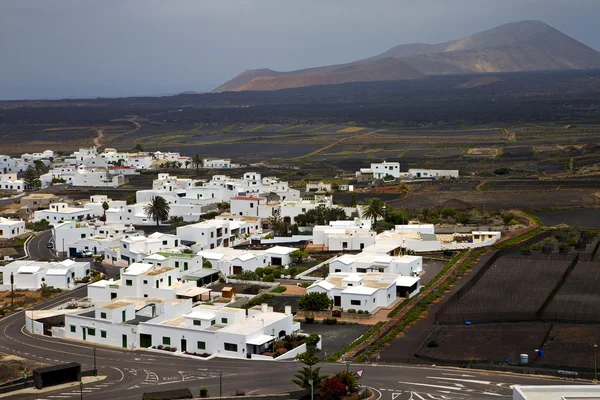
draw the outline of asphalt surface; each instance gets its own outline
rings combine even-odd
[[[131,351],[105,347],[96,347],[96,361],[99,374],[107,376],[105,380],[87,385],[83,390],[84,399],[109,399],[114,400],[141,399],[143,393],[180,388],[190,388],[196,396],[201,386],[206,386],[211,397],[219,396],[220,371],[222,382],[222,392],[225,396],[242,389],[246,394],[296,391],[297,387],[290,381],[293,375],[302,366],[297,361],[269,362],[234,359],[216,359],[207,361],[145,351]],[[354,371],[362,369],[364,373],[361,383],[374,389],[378,396],[376,400],[433,399],[442,400],[511,398],[510,384],[556,384],[563,381],[555,379],[427,366],[377,365],[353,364],[348,367]],[[93,346],[85,342],[61,340],[43,336],[33,336],[24,330],[24,311],[0,320],[0,351],[53,365],[68,362],[79,362],[85,370],[94,368]],[[37,394],[13,394],[10,399],[71,399],[76,400],[81,395],[78,387]],[[37,309],[47,309],[70,298],[86,296],[86,287],[82,287],[34,307]],[[323,363],[322,373],[331,374],[344,369],[345,364]]]
[[[52,239],[52,230],[47,230],[40,233],[34,237],[28,242],[27,249],[29,257],[34,260],[60,260],[57,254],[53,248],[51,249],[47,247],[48,242]]]

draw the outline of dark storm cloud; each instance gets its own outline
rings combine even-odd
[[[600,1],[592,0],[258,0],[1,0],[0,8],[0,99],[76,96],[113,96],[165,94],[186,90],[209,90],[245,69],[266,67],[279,70],[288,70],[351,61],[377,54],[397,44],[416,42],[436,43],[454,39],[509,22],[530,19],[541,20],[596,49],[600,49]]]

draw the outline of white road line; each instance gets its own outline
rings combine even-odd
[[[460,379],[455,378],[439,377],[426,377],[429,379],[433,379],[444,380],[461,382],[468,383],[481,384],[485,385],[489,385],[493,382],[487,381],[478,380]]]
[[[420,386],[436,388],[448,390],[456,390],[460,392],[461,388],[448,386],[437,385],[420,383],[399,381],[398,383],[402,384]]]
[[[463,378],[467,377],[468,378],[472,378],[476,376],[472,375],[459,374],[447,373],[442,373],[442,375],[453,376],[463,377]]]

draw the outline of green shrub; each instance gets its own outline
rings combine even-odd
[[[323,324],[329,325],[333,325],[337,324],[337,319],[335,318],[326,318],[323,320]]]
[[[262,279],[263,282],[274,282],[274,278],[272,274],[268,275],[264,275]]]
[[[208,391],[207,387],[204,386],[200,388],[200,397],[203,398],[207,398],[208,396]]]
[[[286,291],[288,289],[284,286],[279,286],[273,290],[272,289],[272,293],[282,293]]]
[[[314,323],[314,317],[306,316],[305,318],[305,322],[306,324],[310,324]]]
[[[264,269],[265,268],[260,267],[256,268],[254,272],[255,272],[255,273],[258,277],[262,277],[264,274]]]
[[[326,293],[311,292],[301,297],[298,301],[298,305],[301,310],[314,311],[319,311],[328,309],[331,303],[331,301]]]
[[[356,313],[356,310],[354,309],[349,309],[348,308],[347,313]]]
[[[358,312],[357,313],[362,315],[364,313],[363,310],[358,310]]]
[[[281,270],[277,269],[273,271],[273,276],[276,280],[277,279],[281,278],[282,274]]]
[[[426,345],[429,348],[435,348],[439,347],[439,343],[435,340],[432,339],[428,341]]]
[[[264,275],[273,275],[274,270],[271,268],[264,268],[263,271]]]

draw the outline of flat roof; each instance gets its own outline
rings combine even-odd
[[[420,280],[420,278],[418,277],[404,276],[399,276],[396,280],[396,285],[399,286],[404,287],[408,287],[412,286]]]
[[[595,385],[549,385],[531,386],[513,385],[513,391],[519,393],[526,400],[576,400],[585,399],[587,400],[600,399],[600,387]]]
[[[173,270],[174,268],[164,266],[157,268],[157,267],[150,269],[144,273],[143,274],[143,275],[150,276],[154,276]]]
[[[105,309],[112,310],[120,308],[125,307],[131,304],[130,302],[121,301],[117,301],[112,303],[97,307],[100,308]]]
[[[259,346],[269,342],[270,341],[274,340],[275,338],[274,336],[266,335],[260,335],[256,337],[246,341],[247,344],[255,345],[259,345]]]

